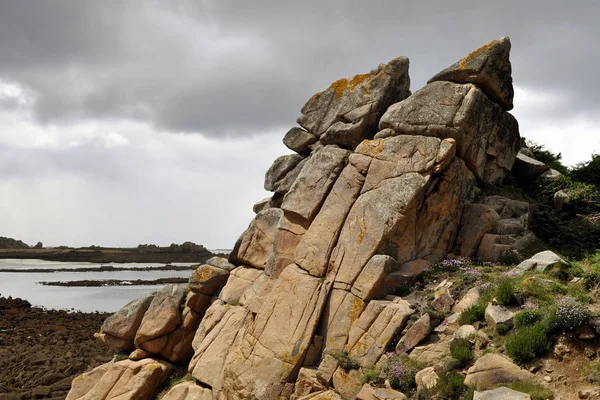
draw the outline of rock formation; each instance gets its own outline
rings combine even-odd
[[[198,385],[175,386],[166,398],[186,398],[241,399],[281,399],[321,392],[305,398],[336,398],[356,395],[361,388],[340,383],[353,379],[327,353],[334,350],[345,351],[365,369],[378,363],[386,351],[392,351],[414,310],[409,302],[393,294],[433,264],[452,254],[497,258],[500,251],[511,246],[526,233],[528,208],[499,198],[478,198],[479,188],[495,184],[511,171],[521,143],[517,121],[510,113],[513,94],[508,37],[486,45],[432,78],[427,86],[410,95],[407,57],[399,57],[366,74],[339,80],[307,101],[297,121],[303,129],[294,127],[284,136],[284,144],[297,153],[277,158],[265,175],[265,188],[275,194],[255,206],[256,216],[236,244],[228,262],[215,259],[198,268],[190,280],[189,288],[171,286],[127,306],[104,324],[100,335],[111,348],[134,350],[133,357],[157,357],[188,366]],[[96,377],[105,383],[116,368],[137,384],[119,382],[131,391],[145,375],[133,372],[138,364],[106,366],[81,378],[87,383],[75,386],[69,398],[90,398]],[[399,345],[405,352],[415,347],[433,328],[430,320],[422,321]],[[413,354],[447,354],[449,341],[443,339],[441,348],[415,348]],[[450,310],[455,300],[441,287],[438,303],[441,310]],[[117,397],[115,389],[95,398],[140,398],[133,395]]]

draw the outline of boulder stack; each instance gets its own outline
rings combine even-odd
[[[453,252],[475,254],[488,233],[522,234],[526,229],[525,210],[505,213],[485,199],[475,203],[480,187],[495,184],[511,171],[521,143],[517,121],[507,110],[511,109],[513,94],[508,37],[486,45],[431,79],[429,85],[410,95],[407,57],[399,57],[365,74],[336,81],[328,88],[310,98],[297,121],[302,126],[290,129],[283,141],[295,153],[277,158],[265,176],[265,188],[275,194],[255,206],[257,215],[237,242],[228,262],[200,267],[191,280],[189,294],[184,288],[168,287],[157,293],[138,321],[146,302],[128,307],[134,311],[121,313],[124,327],[103,328],[104,334],[120,340],[117,344],[132,346],[180,364],[191,360],[188,369],[202,389],[197,390],[199,398],[230,399],[280,399],[312,393],[310,382],[314,382],[314,398],[338,398],[335,392],[356,395],[361,387],[327,355],[331,350],[345,351],[365,369],[374,366],[388,350],[392,352],[413,311],[411,304],[393,293],[427,268]],[[173,389],[173,399],[194,389],[188,384]],[[416,346],[424,335],[417,335],[414,339],[401,342],[407,349]],[[465,223],[465,218],[481,219],[475,228]],[[452,298],[442,309],[452,308]],[[433,328],[424,323],[427,333]]]

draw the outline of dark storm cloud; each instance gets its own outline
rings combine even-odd
[[[134,2],[57,1],[45,2],[1,0],[0,8],[0,79],[14,81],[38,94],[34,114],[39,121],[50,122],[130,118],[147,122],[164,131],[196,132],[211,136],[236,136],[265,131],[276,126],[293,124],[305,100],[337,78],[366,71],[399,55],[410,57],[413,91],[421,87],[430,76],[491,39],[506,35],[511,37],[513,45],[512,57],[515,83],[527,89],[556,92],[565,99],[555,114],[594,113],[598,109],[600,82],[595,77],[599,56],[596,22],[600,14],[600,3],[593,1],[506,1],[502,2],[460,1],[272,1]]]

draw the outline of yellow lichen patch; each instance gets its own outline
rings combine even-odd
[[[372,76],[371,75],[371,74],[366,73],[368,74],[362,74],[356,75],[352,78],[348,84],[348,88],[353,89],[357,86],[363,83]]]
[[[337,98],[341,97],[348,86],[348,81],[346,78],[342,78],[332,83],[328,89],[334,89],[335,91],[335,97]]]
[[[480,53],[488,51],[497,43],[498,43],[498,40],[493,40],[493,41],[481,47],[467,55],[467,56],[460,60],[458,64],[459,64],[458,68],[462,70],[466,68],[468,63],[473,59],[479,55]]]
[[[356,297],[355,297],[352,303],[352,304],[348,317],[352,324],[357,318],[358,318],[361,313],[363,309],[364,304],[362,300],[360,298]]]
[[[362,229],[359,228],[358,236],[358,240],[361,244],[364,238],[364,234],[362,230]]]
[[[197,269],[195,272],[196,277],[198,281],[203,282],[216,275],[217,273],[216,271],[211,268],[206,267],[208,268]]]
[[[347,89],[354,90],[358,86],[362,84],[373,76],[369,73],[363,74],[356,75],[349,80],[345,78],[340,79],[332,83],[328,89],[335,89],[335,98],[341,97]],[[311,102],[312,98],[308,101]]]

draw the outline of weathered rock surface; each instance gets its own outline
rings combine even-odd
[[[501,387],[493,390],[483,391],[475,391],[474,393],[473,400],[529,400],[531,399],[530,395],[520,392],[505,387]]]
[[[212,265],[205,264],[198,267],[192,274],[189,280],[189,287],[193,292],[206,295],[211,295],[214,293],[218,293],[226,282],[229,275],[229,271]]]
[[[537,272],[542,272],[553,267],[562,266],[566,267],[570,265],[569,264],[553,252],[549,250],[535,254],[533,257],[522,262],[513,270],[516,273],[522,273],[533,269]]]
[[[501,306],[489,304],[484,313],[485,320],[488,326],[494,327],[498,324],[503,324],[508,326],[512,326],[512,321],[514,317],[515,313]]]
[[[84,399],[89,400],[108,400],[113,399],[126,400],[149,399],[153,397],[161,385],[167,378],[171,370],[171,366],[164,362],[151,359],[145,359],[140,361],[125,360],[118,362],[105,364],[91,371],[80,376],[73,381],[71,389],[67,397],[68,400]]]
[[[350,152],[334,146],[326,146],[313,153],[304,166],[288,192],[285,194],[281,208],[284,210],[297,216],[304,222],[309,223],[314,219],[326,197],[345,165]]]
[[[416,321],[407,331],[397,344],[396,348],[396,352],[400,354],[409,352],[411,350],[429,335],[433,329],[433,325],[429,314],[426,313]]]
[[[152,294],[135,300],[129,303],[116,313],[106,319],[100,328],[101,332],[98,336],[108,347],[116,351],[125,351],[133,349],[135,336],[144,316],[154,297]]]
[[[513,174],[520,178],[531,179],[536,177],[549,170],[551,168],[544,163],[528,156],[522,153],[518,153],[512,170]]]
[[[367,74],[357,75],[350,79],[341,79],[335,82],[326,90],[313,96],[302,109],[302,114],[297,121],[306,130],[319,137],[323,144],[336,144],[346,147],[356,147],[363,139],[372,138],[376,132],[378,122],[381,116],[390,105],[404,99],[410,95],[408,69],[409,63],[407,57],[399,57],[386,64],[382,64],[375,70]]]
[[[492,102],[475,86],[471,84],[462,85],[438,80],[418,91],[406,100],[391,106],[382,117],[379,125],[380,129],[390,128],[399,134],[432,136],[440,138],[452,138],[456,140],[458,156],[462,157],[469,168],[478,179],[487,183],[496,183],[506,174],[511,171],[519,146],[518,124],[514,117]]]
[[[204,388],[200,386],[193,382],[183,382],[172,387],[162,398],[162,400],[213,400],[212,392],[210,389]]]
[[[318,140],[318,137],[298,127],[294,127],[289,130],[285,135],[283,139],[283,143],[290,149],[300,154],[310,154],[310,146]]]
[[[461,313],[465,311],[475,305],[479,300],[480,295],[480,291],[479,287],[475,287],[468,290],[467,292],[459,302],[454,305],[453,310],[454,313]]]
[[[461,227],[456,240],[456,244],[457,254],[464,257],[474,257],[480,244],[481,240],[485,234],[494,231],[500,219],[499,215],[491,207],[484,204],[467,204],[464,208],[461,223]]]
[[[320,211],[302,239],[295,251],[294,260],[299,266],[314,276],[323,277],[328,267],[329,258],[338,238],[339,233],[351,207],[358,196],[364,184],[365,176],[371,162],[371,158],[357,154],[353,154],[348,165],[344,169],[326,199]]]
[[[448,81],[458,83],[469,83],[478,84],[490,99],[498,104],[506,110],[511,110],[513,107],[513,101],[514,91],[512,83],[512,70],[509,58],[511,46],[510,40],[507,36],[493,41],[485,45],[471,53],[456,63],[436,75],[427,82]]]
[[[532,380],[533,374],[526,370],[522,369],[503,356],[493,353],[483,355],[478,359],[472,367],[468,369],[464,384],[470,386],[474,386],[480,389],[490,388],[497,384],[508,383],[519,380]]]
[[[363,385],[360,382],[360,371],[355,369],[346,371],[340,367],[335,372],[332,380],[333,386],[338,393],[345,399],[354,399],[360,391]]]
[[[302,362],[311,340],[328,293],[328,285],[323,280],[311,276],[295,265],[290,265],[282,272],[255,318],[254,322],[246,331],[237,345],[233,346],[228,356],[223,375],[222,392],[224,396],[254,397],[267,399],[274,398],[281,393],[285,382]]]
[[[244,267],[238,267],[232,271],[227,281],[227,283],[220,292],[219,297],[221,300],[227,303],[234,303],[239,302],[244,293],[250,288],[262,273],[262,271],[257,269]]]
[[[391,342],[402,330],[406,325],[408,319],[414,312],[409,303],[397,297],[394,301],[382,300],[374,300],[370,302],[365,310],[351,327],[349,334],[347,347],[349,355],[354,358],[364,367],[372,367],[383,353]]]
[[[437,384],[439,377],[435,371],[434,367],[428,367],[418,372],[415,376],[415,380],[418,387],[422,386],[428,389],[434,388]]]
[[[428,365],[450,358],[450,344],[453,337],[446,337],[425,345],[415,347],[408,357],[411,359]]]

